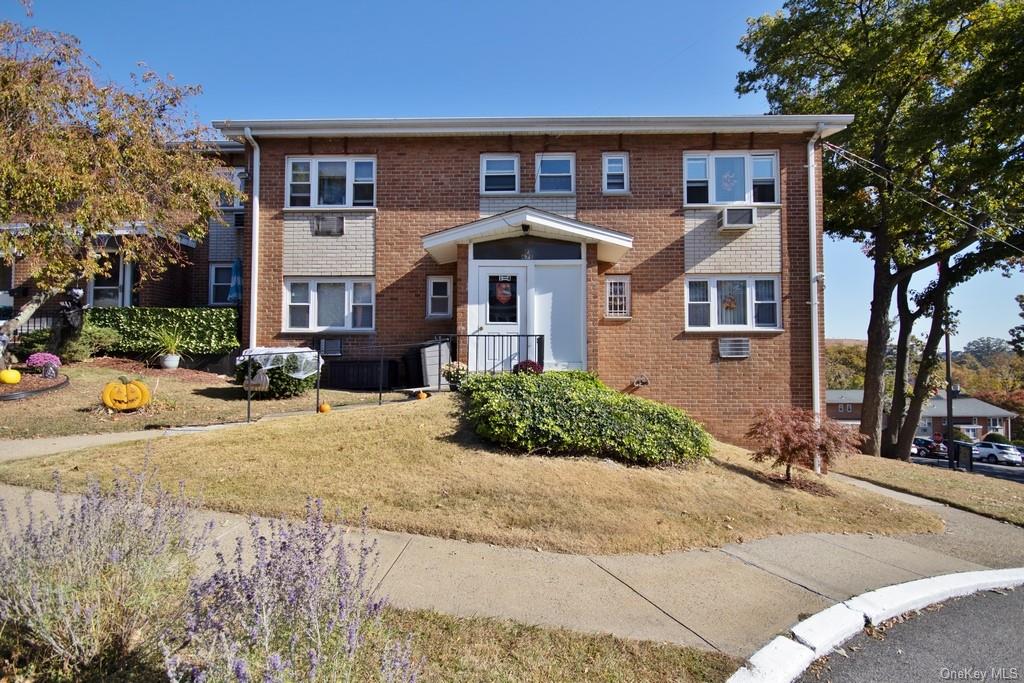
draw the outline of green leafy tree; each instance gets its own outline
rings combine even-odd
[[[1010,336],[1010,343],[1017,354],[1024,356],[1024,324],[1011,328],[1009,332]],[[1020,308],[1019,316],[1024,319],[1024,294],[1016,296],[1016,301]]]
[[[859,242],[873,266],[871,307],[867,332],[862,430],[865,452],[908,454],[923,401],[927,398],[944,322],[952,321],[947,302],[950,289],[981,271],[1004,266],[1015,252],[1001,240],[1023,242],[999,217],[1023,202],[1024,96],[1019,84],[1024,81],[1024,3],[993,0],[787,0],[781,12],[751,20],[739,46],[754,65],[738,75],[738,93],[765,92],[772,113],[855,113],[856,122],[836,138],[844,152],[825,156],[825,230],[831,234]],[[898,325],[893,416],[885,435],[882,431],[886,354],[893,325]],[[910,341],[914,324],[927,317],[933,320],[921,350],[921,368],[908,390]],[[921,292],[910,287],[911,277],[941,265],[945,267]],[[895,300],[898,316],[894,322],[889,313]]]
[[[991,367],[1001,361],[1012,348],[1009,343],[1005,340],[993,337],[981,337],[965,344],[964,349],[965,354],[969,355],[983,367]]]
[[[4,22],[0,24],[0,226],[0,259],[11,265],[17,257],[28,257],[38,292],[0,330],[8,334],[27,319],[48,299],[72,284],[110,271],[114,254],[139,265],[139,281],[160,274],[168,265],[186,261],[180,238],[203,239],[209,220],[217,215],[216,196],[237,196],[232,185],[214,174],[216,162],[202,143],[206,132],[185,109],[185,101],[199,89],[177,85],[149,71],[133,77],[128,87],[98,81],[93,72],[94,64],[82,51],[76,38]]]

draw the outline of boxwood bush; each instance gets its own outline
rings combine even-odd
[[[638,465],[672,464],[698,460],[710,455],[711,439],[702,426],[679,409],[657,402],[620,393],[601,383],[595,376],[585,372],[571,371],[539,374],[517,373],[494,375],[472,375],[463,382],[461,389],[467,398],[467,417],[479,436],[494,442],[520,451],[607,457]]]
[[[182,350],[191,355],[208,355],[228,353],[239,346],[236,335],[237,323],[237,311],[233,308],[177,308],[133,307],[129,308],[106,308],[90,309],[87,313],[87,319],[97,325],[115,329],[120,335],[120,340],[111,350],[123,353],[140,354],[153,352],[153,333],[160,328],[177,328],[184,335]]]

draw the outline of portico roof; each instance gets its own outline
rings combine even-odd
[[[458,244],[465,244],[521,235],[525,224],[529,226],[529,234],[559,239],[597,244],[598,260],[606,262],[615,262],[632,248],[633,238],[628,234],[569,218],[528,206],[524,206],[427,235],[422,240],[423,247],[439,263],[449,263],[456,260]]]

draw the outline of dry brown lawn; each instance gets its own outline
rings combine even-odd
[[[451,538],[572,553],[650,553],[717,545],[779,534],[807,532],[911,533],[941,531],[941,521],[930,513],[833,480],[826,484],[832,495],[818,495],[770,481],[741,448],[716,443],[714,462],[667,469],[633,468],[594,459],[512,455],[484,445],[459,422],[457,398],[443,394],[424,401],[274,421],[231,430],[156,439],[148,449],[132,443],[9,463],[0,467],[0,479],[13,484],[49,487],[53,470],[59,471],[67,487],[80,490],[91,475],[107,481],[117,470],[142,468],[148,456],[165,483],[182,482],[210,508],[234,512],[301,517],[306,496],[322,497],[326,506],[353,518],[364,505],[369,507],[373,527]]]
[[[839,463],[835,471],[893,489],[920,496],[993,518],[1024,526],[1024,487],[1019,483],[976,474],[857,454]]]
[[[120,359],[101,359],[65,366],[61,371],[70,377],[68,387],[25,400],[0,402],[0,440],[139,430],[170,426],[197,425],[243,421],[246,417],[245,394],[241,387],[224,377],[215,374],[183,370],[172,372],[141,368],[140,364]],[[153,392],[153,404],[143,411],[110,415],[102,408],[99,397],[103,385],[122,376],[137,377],[141,376]],[[252,401],[253,419],[266,415],[299,411],[313,411],[316,403],[314,391],[306,395],[289,399]],[[321,398],[335,406],[377,402],[377,393],[322,390]],[[384,401],[404,400],[404,395],[385,393]]]
[[[668,644],[625,640],[606,635],[591,635],[564,630],[528,626],[504,620],[454,617],[427,611],[387,610],[385,614],[385,622],[399,631],[412,634],[414,656],[426,658],[422,681],[506,682],[513,681],[526,683],[596,681],[634,682],[663,681],[725,681],[741,663],[725,655]]]

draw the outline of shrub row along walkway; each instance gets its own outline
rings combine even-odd
[[[867,590],[928,576],[966,570],[1024,565],[1024,529],[913,497],[889,492],[902,500],[931,508],[947,522],[944,534],[896,537],[814,534],[785,536],[709,549],[656,555],[578,556],[514,549],[391,532],[372,532],[380,547],[379,589],[396,607],[432,609],[460,616],[482,615],[645,640],[668,641],[745,657],[804,616]],[[235,537],[247,532],[247,521],[239,515],[203,511],[203,517],[213,520],[221,547],[230,552]],[[0,484],[0,497],[9,511],[22,505],[27,489]],[[35,491],[32,505],[41,510],[54,508],[54,495]]]

